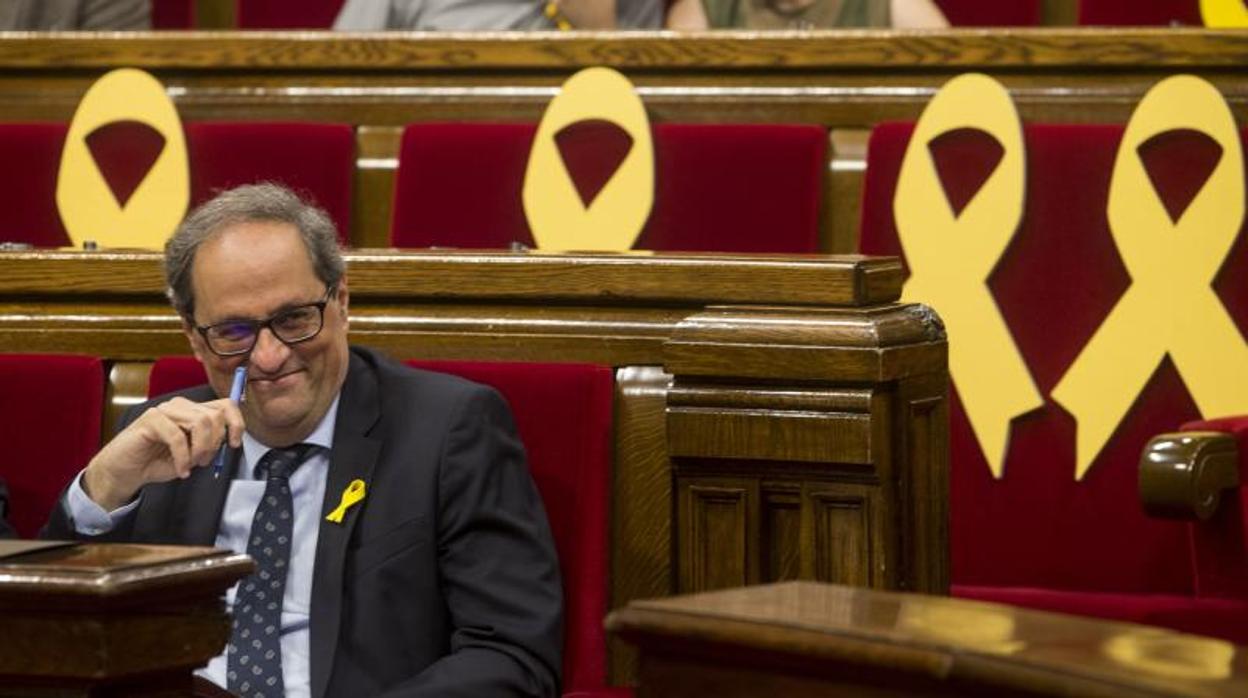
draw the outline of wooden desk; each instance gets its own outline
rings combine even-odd
[[[253,571],[255,565],[248,556],[209,548],[107,544],[81,544],[0,559],[0,669],[0,694],[7,696],[192,696],[192,671],[222,652],[230,636],[230,619],[224,604],[224,593],[237,580]]]
[[[1041,612],[994,604],[803,582],[793,582],[632,603],[608,617],[608,628],[641,649],[639,698],[713,695],[722,698],[765,696],[1150,696],[1248,696],[1248,649],[1219,640],[1137,625]]]

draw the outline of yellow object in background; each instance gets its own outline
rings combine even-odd
[[[1200,0],[1200,10],[1205,26],[1212,28],[1248,28],[1248,9],[1242,0]]]
[[[1234,116],[1217,88],[1195,76],[1182,75],[1169,78],[1155,85],[1137,106],[1119,146],[1109,191],[1108,218],[1113,239],[1133,282],[1054,389],[1051,396],[1077,418],[1076,479],[1082,479],[1162,360],[1169,355],[1203,416],[1210,417],[1248,412],[1248,346],[1211,285],[1241,228],[1245,212],[1245,182],[1242,150]],[[1172,221],[1139,156],[1139,147],[1154,136],[1176,129],[1191,129],[1208,135],[1223,149],[1213,173],[1176,222]]]
[[[75,246],[81,248],[84,242],[92,241],[102,248],[136,248],[161,249],[186,213],[190,198],[189,164],[182,126],[175,107],[160,82],[146,72],[128,68],[111,71],[95,82],[83,96],[69,128],[60,164],[56,194],[58,210],[70,238]],[[123,205],[118,202],[89,150],[86,137],[102,126],[126,120],[140,122],[151,127],[164,138],[163,148],[149,171]]]
[[[650,214],[654,199],[654,160],[652,139],[645,108],[630,82],[621,74],[609,68],[593,67],[580,71],[567,80],[544,114],[535,136],[526,170],[522,196],[525,213],[538,248],[544,250],[623,251],[630,249],[640,234]],[[584,120],[604,120],[617,125],[632,138],[631,147],[617,169],[589,204],[583,204],[559,151],[555,136],[565,127]]]
[[[902,301],[928,303],[939,313],[948,330],[950,372],[972,428],[995,478],[1002,478],[1012,419],[1045,404],[987,285],[987,279],[1016,232],[1023,216],[1025,195],[1025,151],[1021,123],[1009,93],[998,82],[982,74],[964,74],[948,81],[927,105],[910,140],[899,173],[893,207],[899,237],[911,271],[902,293]],[[1003,155],[993,172],[958,215],[947,200],[928,144],[943,133],[964,128],[979,129],[989,134],[1003,147]]]

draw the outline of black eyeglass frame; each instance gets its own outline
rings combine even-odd
[[[235,320],[204,326],[195,325],[195,329],[200,335],[208,349],[218,356],[227,358],[249,354],[253,350],[262,330],[267,328],[273,336],[287,346],[291,346],[311,340],[320,334],[324,326],[324,315],[325,309],[336,293],[337,284],[327,285],[325,296],[319,301],[287,308],[274,314],[263,320]],[[318,322],[316,330],[307,336],[292,340],[285,339],[274,327],[273,323],[292,313],[315,307],[318,312]],[[247,325],[253,329],[251,345],[237,351],[223,352],[214,347],[208,333],[215,327]]]

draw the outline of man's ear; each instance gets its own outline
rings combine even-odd
[[[349,293],[347,278],[344,274],[338,283],[338,289],[335,297],[344,321],[348,321]]]
[[[197,360],[202,364],[205,362],[205,354],[207,350],[203,343],[203,339],[193,325],[187,318],[182,317],[182,330],[187,338],[192,351]]]

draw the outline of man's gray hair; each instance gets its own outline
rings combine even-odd
[[[326,213],[281,185],[265,182],[227,190],[192,210],[166,244],[164,262],[168,296],[175,310],[189,322],[193,322],[195,303],[193,292],[192,269],[196,253],[201,245],[229,226],[247,222],[269,222],[288,223],[297,229],[309,254],[316,276],[328,286],[336,286],[346,272],[335,226]]]

